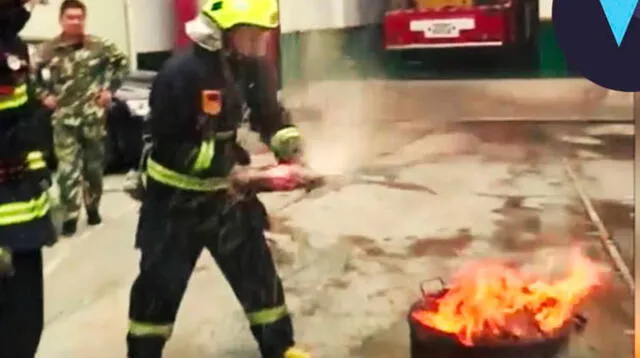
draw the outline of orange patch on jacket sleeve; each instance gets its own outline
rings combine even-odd
[[[222,107],[222,95],[220,90],[203,90],[201,97],[202,106],[202,110],[205,114],[212,115],[216,115],[220,114]]]

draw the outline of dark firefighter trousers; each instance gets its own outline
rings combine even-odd
[[[42,256],[40,248],[35,250],[13,253],[13,259],[14,271],[13,275],[0,277],[0,358],[34,358],[38,347],[43,328],[43,289]]]
[[[204,248],[208,250],[218,265],[244,309],[253,334],[264,358],[282,358],[285,351],[294,344],[292,322],[285,305],[282,283],[276,271],[263,231],[267,227],[266,209],[255,196],[230,206],[226,193],[212,194],[200,194],[201,201],[176,197],[151,199],[148,191],[147,196],[141,208],[136,243],[141,252],[140,272],[132,287],[130,301],[130,325],[127,338],[129,358],[160,358],[166,341],[170,336],[177,313],[195,264]]]

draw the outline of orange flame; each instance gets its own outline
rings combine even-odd
[[[532,275],[527,275],[509,266],[495,262],[482,262],[469,265],[455,276],[447,292],[441,297],[434,299],[433,307],[417,310],[412,315],[421,324],[455,336],[463,344],[471,346],[481,341],[494,340],[506,337],[531,339],[551,335],[563,328],[576,312],[577,307],[602,283],[604,270],[599,265],[582,255],[578,250],[571,254],[568,273],[559,279],[545,281]]]

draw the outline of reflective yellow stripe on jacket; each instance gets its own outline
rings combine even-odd
[[[17,108],[27,103],[28,99],[27,87],[25,83],[15,88],[13,93],[9,95],[5,96],[0,96],[0,110],[6,110],[10,109]]]
[[[166,185],[185,190],[192,191],[215,191],[229,188],[229,183],[227,179],[217,177],[204,179],[179,173],[165,167],[156,162],[152,158],[148,158],[147,163],[147,175],[157,181]]]
[[[215,154],[215,142],[212,138],[211,140],[203,141],[201,144],[193,167],[194,171],[203,171],[208,169]]]
[[[50,204],[48,194],[45,192],[38,197],[28,201],[0,204],[0,226],[4,226],[21,224],[44,217],[49,212]]]
[[[193,167],[194,172],[200,172],[205,170],[209,168],[213,159],[215,155],[215,147],[216,139],[224,140],[232,138],[235,133],[235,130],[226,131],[216,132],[214,138],[201,142]]]
[[[49,212],[50,204],[48,193],[44,192],[38,197],[28,201],[0,204],[0,226],[4,226],[20,224],[24,223],[44,217]],[[34,151],[27,154],[26,165],[28,170],[38,170],[46,167],[43,153],[39,151]]]

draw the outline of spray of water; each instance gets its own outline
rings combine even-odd
[[[342,38],[338,36],[325,36],[312,34],[304,39],[304,51],[301,58],[305,78],[310,84],[304,86],[302,99],[295,105],[321,109],[321,118],[319,123],[314,123],[313,130],[305,133],[306,143],[306,160],[310,167],[322,174],[329,175],[345,174],[357,167],[361,157],[366,154],[369,134],[371,130],[371,125],[367,118],[365,98],[366,93],[364,84],[349,85],[341,86],[339,82],[314,82],[314,75],[333,65],[341,58]]]
[[[369,132],[369,128],[366,119],[366,114],[363,108],[363,92],[356,87],[351,86],[347,90],[341,91],[339,103],[327,104],[318,131],[313,135],[309,136],[307,146],[307,160],[310,167],[322,174],[329,175],[345,174],[357,166],[360,158],[366,154]]]

